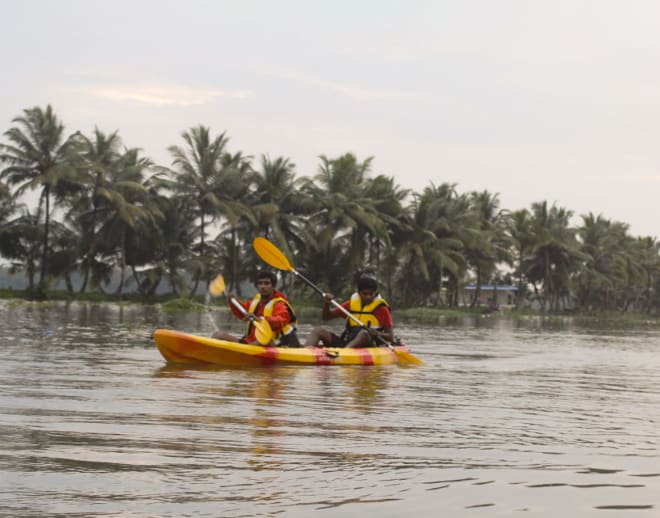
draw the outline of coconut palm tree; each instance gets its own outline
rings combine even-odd
[[[273,160],[267,155],[261,155],[260,169],[255,170],[251,178],[253,187],[250,202],[256,214],[258,225],[257,232],[261,235],[272,239],[279,243],[281,248],[286,255],[292,256],[294,251],[301,242],[301,217],[311,212],[316,206],[314,202],[308,195],[300,192],[301,180],[296,178],[295,165],[288,158],[278,157]]]
[[[121,296],[123,292],[127,263],[127,241],[130,229],[135,229],[139,223],[155,226],[158,219],[164,217],[150,194],[145,182],[145,174],[153,165],[150,159],[140,156],[140,149],[132,148],[125,151],[113,165],[109,172],[108,183],[112,187],[99,190],[98,195],[101,199],[99,207],[99,214],[101,222],[99,231],[103,239],[106,253],[112,254],[116,259],[120,269],[120,279],[115,293]]]
[[[195,210],[195,214],[200,223],[198,252],[199,257],[204,257],[204,247],[207,231],[207,225],[217,217],[217,207],[221,204],[215,194],[219,180],[222,176],[222,168],[221,159],[225,151],[228,140],[224,132],[215,138],[211,137],[210,128],[200,125],[183,132],[182,136],[187,146],[169,146],[168,150],[173,158],[173,169],[176,181],[177,192],[185,197]]]
[[[525,288],[527,284],[527,278],[523,266],[524,260],[527,255],[533,246],[535,237],[532,231],[532,225],[530,212],[526,209],[521,209],[516,211],[505,213],[505,219],[504,223],[506,231],[512,244],[512,256],[514,268],[514,275],[518,282],[517,301],[519,305],[525,294]]]
[[[254,199],[253,182],[255,173],[251,162],[252,158],[238,152],[233,154],[229,153],[224,153],[221,158],[221,171],[222,175],[214,192],[216,197],[220,201],[217,210],[222,222],[220,230],[215,239],[209,263],[217,270],[228,272],[229,284],[229,290],[240,290],[240,282],[245,279],[253,279],[255,260],[254,256],[251,252],[251,242],[254,236],[254,230],[246,233],[246,229],[255,229],[258,224]],[[207,281],[214,275],[208,274]]]
[[[443,266],[438,275],[438,301],[442,300],[439,294],[442,292],[443,278],[446,277],[446,303],[451,306],[458,305],[459,291],[460,285],[464,283],[468,265],[464,251],[465,247],[478,241],[480,234],[478,221],[469,196],[465,194],[459,194],[454,183],[443,183],[438,186],[432,184],[424,190],[423,196],[428,197],[430,215],[428,219],[429,223],[429,229],[439,238],[451,245],[454,267]]]
[[[532,203],[531,210],[533,231],[536,237],[530,254],[524,263],[524,267],[538,297],[537,284],[541,283],[543,287],[543,294],[542,299],[544,309],[556,310],[566,303],[571,294],[570,287],[570,277],[578,268],[583,256],[579,249],[579,244],[576,238],[576,229],[570,226],[572,211],[556,206],[548,207],[547,201]]]
[[[578,302],[581,307],[594,307],[605,309],[612,303],[616,303],[617,293],[621,291],[626,283],[627,257],[627,249],[622,247],[622,243],[627,237],[627,226],[613,222],[600,215],[596,216],[592,213],[582,216],[583,224],[576,230],[581,246],[581,251],[584,256],[584,263],[575,277],[576,293]]]
[[[474,233],[475,239],[465,242],[464,253],[469,263],[476,273],[476,286],[474,298],[471,303],[472,308],[475,304],[479,297],[480,289],[483,280],[492,276],[495,272],[498,263],[511,263],[512,259],[509,250],[511,244],[504,230],[504,213],[499,208],[499,196],[486,191],[472,192],[469,196],[472,209],[475,213],[478,232]],[[495,291],[493,303],[497,305],[497,291]]]
[[[87,177],[86,184],[86,189],[68,199],[69,209],[67,219],[80,233],[80,260],[83,277],[79,293],[85,293],[89,280],[90,272],[95,272],[93,279],[96,286],[106,276],[105,272],[106,268],[100,267],[99,260],[97,256],[103,247],[99,230],[101,214],[108,201],[121,195],[114,191],[117,178],[115,171],[121,158],[121,139],[116,131],[107,135],[96,127],[92,139],[82,136],[80,153],[83,169]]]
[[[438,187],[432,184],[420,194],[415,194],[410,210],[410,218],[408,226],[394,241],[394,249],[397,250],[401,266],[401,276],[404,304],[426,304],[433,299],[436,306],[442,303],[443,277],[447,272],[457,277],[465,261],[461,251],[463,244],[453,227],[458,214],[455,204],[456,198],[454,186],[450,184],[443,184]]]
[[[195,223],[194,210],[183,196],[174,194],[174,187],[168,179],[157,175],[149,179],[150,184],[156,183],[150,194],[163,217],[157,220],[157,228],[158,238],[155,239],[158,250],[156,253],[158,261],[162,261],[173,293],[178,296],[181,292],[186,290],[186,284],[180,272],[186,269],[186,265],[194,258],[192,250],[197,236],[197,229]]]
[[[635,248],[639,258],[639,262],[644,272],[642,296],[639,299],[643,301],[645,311],[650,314],[654,308],[657,310],[660,299],[660,241],[653,237],[648,236],[637,238]]]
[[[176,185],[176,193],[184,197],[193,209],[195,218],[199,221],[198,233],[199,243],[196,247],[197,253],[197,262],[193,269],[193,285],[190,291],[194,293],[202,276],[209,276],[209,264],[214,261],[214,256],[207,256],[205,246],[209,225],[222,216],[229,222],[230,232],[234,232],[239,219],[249,212],[242,200],[246,194],[249,181],[246,177],[250,167],[249,160],[240,154],[231,155],[226,150],[228,139],[224,132],[213,139],[209,128],[200,125],[182,133],[186,147],[170,146],[168,149],[173,158],[173,169]]]
[[[24,110],[22,115],[12,119],[16,125],[4,133],[10,144],[0,144],[0,160],[5,166],[0,173],[0,178],[5,178],[8,184],[18,186],[15,191],[16,197],[28,190],[41,189],[37,212],[44,217],[40,272],[37,296],[44,297],[45,284],[48,262],[51,209],[51,199],[53,195],[63,197],[75,186],[79,186],[82,179],[75,151],[80,147],[77,133],[65,139],[64,128],[49,104],[45,109],[36,107]]]
[[[322,278],[336,291],[353,285],[353,274],[365,266],[366,253],[369,245],[369,236],[375,236],[390,243],[386,225],[376,209],[374,201],[367,193],[368,179],[372,157],[360,163],[353,154],[348,153],[335,159],[322,156],[318,174],[303,184],[303,191],[316,201],[318,207],[306,222],[305,229],[309,251],[307,255],[310,269]],[[339,272],[331,271],[334,266],[338,266]],[[327,262],[332,258],[332,265]]]
[[[39,261],[39,254],[40,246],[43,240],[43,227],[37,223],[39,219],[38,213],[32,214],[25,206],[21,204],[17,216],[5,222],[0,230],[0,255],[10,261],[10,272],[15,273],[21,271],[25,271],[28,283],[28,292],[32,293],[36,290],[35,281],[36,272]]]
[[[16,206],[15,199],[11,195],[10,189],[4,182],[0,182],[0,229],[16,210]]]

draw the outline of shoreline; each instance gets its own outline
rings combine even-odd
[[[640,312],[600,311],[583,311],[577,310],[553,312],[524,308],[505,307],[495,310],[484,307],[471,308],[467,307],[449,308],[416,307],[392,310],[397,319],[425,322],[442,319],[481,318],[517,320],[525,320],[539,318],[550,321],[570,320],[587,323],[596,323],[604,325],[623,325],[660,326],[660,316]],[[33,300],[16,290],[0,290],[0,301],[8,301],[10,305],[38,305],[44,307],[58,303],[138,305],[143,306],[159,306],[164,312],[193,312],[204,311],[211,307],[215,310],[226,307],[226,301],[222,298],[216,299],[200,295],[184,298],[171,295],[158,296],[151,301],[145,301],[137,294],[126,294],[119,296],[94,292],[71,297],[66,292],[49,292],[45,300]],[[320,313],[320,305],[304,302],[295,306],[298,317],[317,317]]]

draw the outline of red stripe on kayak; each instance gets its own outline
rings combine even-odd
[[[264,346],[264,352],[257,355],[262,359],[262,363],[268,365],[273,364],[277,362],[278,355],[277,348],[273,346]]]
[[[374,360],[372,355],[370,351],[366,348],[358,348],[354,350],[356,350],[360,358],[363,365],[374,365]]]

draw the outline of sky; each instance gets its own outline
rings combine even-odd
[[[544,200],[575,212],[574,224],[581,223],[580,215],[591,213],[629,224],[632,235],[660,237],[660,30],[660,3],[654,0],[400,0],[208,0],[20,0],[0,0],[3,18],[0,40],[3,56],[0,86],[0,134],[27,108],[51,105],[68,132],[118,131],[126,147],[138,147],[160,165],[172,165],[167,146],[184,144],[181,133],[200,124],[229,137],[228,150],[252,156],[257,167],[261,155],[289,157],[299,177],[316,175],[322,154],[332,159],[351,151],[360,161],[373,156],[372,173],[393,177],[399,186],[419,193],[432,184],[454,183],[459,193],[486,190],[499,196],[501,209],[518,210]]]

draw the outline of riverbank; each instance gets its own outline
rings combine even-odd
[[[433,308],[429,307],[395,309],[393,312],[396,319],[415,320],[422,322],[430,322],[439,320],[470,317],[522,320],[533,318],[540,318],[559,321],[567,319],[582,321],[593,325],[612,326],[630,325],[635,326],[660,326],[660,316],[636,312],[600,311],[577,311],[547,312],[523,308],[504,307],[498,310],[492,310],[486,307]],[[58,302],[68,302],[102,304],[106,303],[113,304],[159,305],[165,312],[191,312],[202,311],[210,307],[225,307],[227,301],[223,298],[211,298],[207,296],[177,297],[172,294],[155,296],[151,301],[145,302],[142,296],[136,293],[119,295],[96,292],[77,294],[73,297],[65,291],[48,291],[45,299],[38,301],[31,299],[25,291],[5,289],[0,291],[0,299],[11,300],[13,304],[37,304],[46,305]],[[306,301],[295,306],[299,319],[317,319],[320,314],[320,305]]]

